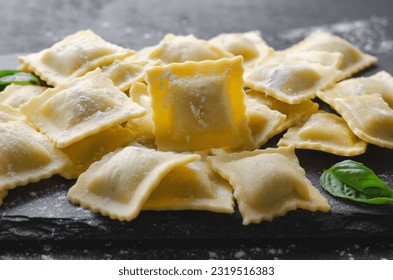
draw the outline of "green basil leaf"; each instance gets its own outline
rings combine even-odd
[[[344,183],[371,197],[389,197],[393,198],[393,190],[370,169],[360,163],[350,160],[346,160],[341,162],[334,165],[329,169],[335,177]]]
[[[0,90],[2,90],[8,85],[13,83],[22,85],[26,85],[33,84],[40,85],[40,79],[33,74],[32,73],[24,72],[17,70],[1,70],[0,73]]]
[[[393,203],[393,198],[387,197],[371,197],[364,193],[359,191],[355,188],[343,182],[336,177],[334,175],[330,170],[326,170],[320,178],[320,183],[323,188],[328,192],[334,196],[347,199],[354,201],[359,202],[370,204],[380,204]]]

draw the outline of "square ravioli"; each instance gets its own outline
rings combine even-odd
[[[244,101],[244,93],[242,79],[243,68],[242,63],[243,58],[239,56],[231,59],[222,59],[214,61],[190,62],[179,64],[175,63],[164,67],[155,67],[147,72],[146,79],[152,104],[154,128],[156,139],[156,146],[161,150],[186,151],[195,151],[213,148],[233,148],[252,145],[251,133],[249,128]]]
[[[71,187],[68,193],[68,197],[71,201],[91,210],[121,221],[130,221],[137,217],[143,206],[151,194],[157,187],[164,177],[177,167],[200,159],[200,156],[195,154],[179,154],[171,152],[162,152],[142,147],[128,146],[106,155],[99,161],[92,164],[87,171],[80,175],[75,185]]]
[[[153,67],[161,64],[160,61],[154,60],[148,60],[134,61],[132,55],[123,60],[116,60],[112,63],[106,66],[102,67],[102,70],[105,75],[113,81],[115,86],[121,91],[126,92],[131,88],[134,83],[144,82],[145,73],[149,69]]]
[[[371,76],[367,77],[354,78],[342,81],[336,84],[332,87],[326,90],[317,93],[318,97],[328,103],[329,103],[329,99],[342,98],[353,96],[365,95],[370,94],[380,94],[383,99],[388,103],[391,108],[393,108],[393,78],[390,74],[385,71],[381,71]]]
[[[63,171],[70,163],[67,157],[59,150],[45,136],[38,132],[24,121],[13,121],[15,122],[0,123],[0,193],[6,190],[36,182],[42,179],[48,178]]]
[[[94,69],[111,63],[116,59],[120,59],[131,55],[135,52],[107,42],[91,31],[89,30],[84,30],[68,36],[61,41],[55,44],[51,47],[40,52],[19,57],[23,69],[27,69],[33,72],[49,84],[55,86],[68,81],[76,77],[79,77]]]
[[[164,38],[156,47],[149,49],[148,59],[160,60],[162,64],[179,63],[190,61],[219,60],[217,59],[233,57],[231,56],[233,55],[229,53],[216,46],[211,44],[206,41],[195,38],[193,35],[183,36],[176,36],[172,34],[167,34]]]
[[[389,105],[379,94],[370,94],[366,95],[352,96],[340,98],[330,99],[329,104],[341,115],[355,135],[366,142],[379,146],[393,149],[393,110]]]
[[[316,51],[304,51],[306,52],[301,52],[287,53],[285,54],[291,57],[303,59],[313,63],[317,63],[321,64],[325,66],[333,67],[337,69],[341,67],[343,60],[343,56],[342,54],[338,52]]]
[[[246,90],[246,99],[251,99],[260,104],[265,105],[271,109],[279,112],[285,115],[286,117],[284,121],[280,126],[276,128],[276,134],[278,134],[290,127],[308,118],[309,116],[318,111],[319,105],[311,100],[308,100],[298,104],[289,104],[280,101],[272,97],[268,96],[263,93],[252,90]]]
[[[134,139],[134,134],[130,129],[122,127],[120,124],[96,134],[88,137],[80,141],[60,150],[71,160],[72,164],[63,170],[60,174],[63,177],[69,179],[75,179],[89,167],[92,163],[101,159],[106,154],[131,143]]]
[[[228,182],[222,178],[216,173],[212,171],[208,164],[205,160],[199,160],[178,167],[173,170],[162,180],[158,186],[152,193],[147,201],[143,206],[143,210],[200,210],[224,213],[234,213],[234,202],[232,189]]]
[[[223,33],[209,40],[210,43],[217,46],[226,51],[236,56],[241,55],[244,60],[244,64],[245,68],[250,68],[255,64],[257,60],[263,57],[269,51],[269,47],[264,40],[263,40],[259,31],[249,31],[251,32],[239,33]]]
[[[355,78],[343,81],[337,84],[333,87],[327,90],[318,92],[318,97],[327,103],[337,111],[343,118],[354,133],[363,140],[369,143],[383,147],[393,148],[393,133],[391,127],[392,123],[393,101],[393,77],[385,71],[381,71],[376,74],[369,77]]]
[[[243,224],[247,225],[251,223],[259,223],[263,221],[270,221],[277,217],[285,215],[289,211],[297,209],[304,209],[310,211],[329,211],[330,207],[326,199],[310,182],[305,175],[304,169],[300,166],[293,147],[282,148],[250,151],[212,156],[207,159],[214,170],[220,174],[223,178],[227,179],[234,189],[234,195],[237,201],[240,212],[243,218]]]
[[[48,89],[42,94],[33,98],[27,103],[21,106],[20,110],[32,124],[51,139],[60,148],[64,148],[81,140],[87,137],[98,133],[115,125],[129,120],[133,118],[139,117],[146,113],[144,109],[126,96],[125,94],[114,87],[113,82],[103,75],[100,69],[95,70],[80,78],[76,78],[55,88]]]
[[[286,50],[287,53],[297,52],[320,51],[337,52],[343,54],[343,60],[341,65],[339,68],[342,72],[340,79],[345,79],[373,64],[377,61],[377,58],[373,56],[364,53],[350,43],[344,39],[327,32],[319,30],[310,35],[302,41]]]
[[[303,123],[290,128],[280,141],[278,142],[278,146],[288,146],[292,145],[296,148],[301,149],[309,149],[322,151],[343,156],[355,156],[365,153],[367,145],[364,141],[360,140],[350,129],[344,120],[335,114],[320,111],[310,116],[308,120]]]
[[[149,56],[153,51],[156,47],[157,46],[149,46],[144,48],[143,48],[138,51],[132,55],[123,60],[124,61],[137,64],[142,66],[149,65],[160,65],[163,63],[157,58],[150,58]]]
[[[113,81],[114,85],[120,90],[124,92],[130,89],[133,82],[137,81],[142,82],[144,78],[144,74],[145,70],[144,70],[143,66],[125,61],[116,60],[109,65],[102,67],[103,74]]]
[[[286,116],[278,111],[272,110],[268,107],[266,105],[262,104],[255,99],[249,98],[247,95],[245,99],[246,109],[246,113],[249,121],[248,124],[249,128],[250,128],[254,143],[254,148],[258,148],[265,144],[268,140],[279,132],[278,128],[279,129],[283,124],[285,122]]]
[[[315,97],[317,92],[330,86],[339,79],[341,72],[334,67],[328,66],[318,63],[310,62],[309,60],[272,51],[261,60],[249,71],[245,73],[244,78],[246,86],[256,91],[262,92],[283,102],[290,104],[298,104]]]
[[[1,92],[0,93],[0,103],[3,104],[10,106],[14,108],[18,108],[23,104],[27,102],[33,97],[40,95],[46,88],[46,87],[39,86],[33,85],[22,85],[12,84],[8,86],[7,86],[5,90]]]

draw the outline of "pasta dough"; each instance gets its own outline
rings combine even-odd
[[[269,51],[269,47],[266,43],[262,38],[259,31],[249,31],[251,32],[239,33],[224,33],[217,36],[209,40],[209,42],[232,54],[236,56],[241,55],[244,59],[244,64],[245,68],[250,68],[255,64],[257,60],[262,58]]]
[[[324,31],[319,30],[313,33],[305,39],[299,43],[286,50],[288,53],[295,52],[318,51],[340,52],[343,56],[343,60],[341,65],[339,69],[342,71],[341,80],[347,78],[373,64],[377,61],[377,58],[373,56],[364,53],[347,41],[339,37]]]
[[[80,175],[76,183],[68,192],[68,197],[71,201],[91,210],[121,221],[130,221],[136,217],[151,194],[166,175],[176,168],[187,163],[200,159],[200,156],[195,154],[178,154],[170,152],[161,152],[150,149],[139,147],[129,146],[106,155],[99,161],[91,165],[87,171]]]
[[[64,148],[81,140],[87,137],[98,133],[117,124],[121,123],[133,118],[141,116],[146,113],[144,109],[130,99],[123,93],[114,87],[112,81],[107,78],[102,74],[100,68],[80,78],[77,78],[67,83],[61,85],[53,89],[48,89],[42,94],[32,99],[27,103],[21,106],[20,109],[25,116],[43,133],[47,135],[60,148]]]
[[[0,123],[3,123],[13,121],[21,120],[24,118],[23,116],[18,109],[13,108],[7,105],[3,104],[0,103]]]
[[[293,147],[284,148],[248,151],[239,153],[225,154],[207,158],[214,170],[218,172],[221,176],[228,180],[234,189],[234,194],[238,204],[239,210],[243,218],[243,224],[258,223],[262,221],[270,221],[276,217],[285,215],[289,211],[294,210],[299,208],[311,211],[329,211],[330,207],[327,201],[305,176],[305,172],[300,166],[294,151]]]
[[[231,54],[211,44],[206,41],[195,38],[193,35],[183,36],[176,36],[172,34],[168,34],[158,45],[158,46],[152,49],[151,50],[148,56],[149,59],[155,59],[160,60],[162,64],[179,63],[190,61],[217,60],[223,58],[228,58],[233,56]]]
[[[301,52],[287,53],[289,56],[306,60],[312,63],[318,63],[323,65],[340,69],[341,66],[343,61],[343,56],[342,54],[338,52],[316,51],[303,51],[305,52]]]
[[[365,141],[382,147],[393,148],[393,132],[392,128],[393,112],[393,79],[391,75],[384,71],[382,71],[370,77],[350,79],[339,83],[330,89],[319,92],[317,96],[334,108],[343,118],[354,133],[360,138]]]
[[[66,156],[59,151],[46,137],[39,133],[33,128],[23,121],[13,121],[15,122],[0,123],[0,192],[30,183],[36,182],[42,179],[48,178],[63,171],[66,166],[70,164]]]
[[[146,47],[138,51],[124,60],[127,62],[134,63],[140,65],[155,64],[160,65],[161,63],[160,59],[154,58],[155,59],[149,58],[150,53],[155,49],[155,46],[148,46],[150,47]]]
[[[113,81],[115,86],[120,90],[124,92],[128,91],[134,83],[144,82],[145,74],[147,70],[153,67],[161,64],[159,60],[146,60],[134,61],[132,56],[122,60],[116,60],[109,65],[102,68],[104,74]]]
[[[158,186],[152,193],[143,208],[145,210],[201,210],[225,213],[234,213],[234,204],[232,190],[231,186],[217,174],[213,172],[206,161],[200,160],[180,166],[174,169],[162,180]]]
[[[246,113],[249,121],[248,122],[254,142],[254,148],[259,148],[264,144],[272,137],[277,134],[278,128],[282,126],[286,118],[286,116],[278,111],[272,110],[268,107],[260,103],[257,100],[247,97],[245,99],[246,109]]]
[[[246,86],[252,89],[266,94],[288,104],[298,104],[308,100],[316,96],[317,91],[324,89],[331,85],[340,78],[341,72],[333,67],[323,65],[319,63],[313,63],[308,60],[286,55],[272,51],[253,67],[253,69],[245,74],[244,78]]]
[[[318,97],[328,103],[330,99],[341,98],[352,96],[364,95],[371,94],[380,94],[383,99],[388,103],[391,108],[393,108],[393,78],[390,74],[385,71],[381,71],[369,77],[354,78],[342,81],[334,85],[333,87],[322,92],[317,93]]]
[[[369,143],[379,146],[393,149],[393,109],[389,107],[389,106],[379,94],[371,94],[369,95],[362,95],[331,99],[329,100],[329,104],[340,114],[347,123],[351,130],[361,139]]]
[[[278,146],[288,146],[292,145],[296,148],[318,150],[343,156],[353,156],[365,153],[367,144],[356,136],[349,128],[345,121],[340,117],[334,114],[321,111],[312,115],[305,123],[289,128],[288,132],[283,137],[278,143]]]
[[[132,100],[147,110],[147,114],[139,118],[133,119],[127,122],[127,126],[134,132],[134,137],[135,141],[149,147],[154,147],[155,138],[154,129],[154,125],[152,117],[151,98],[148,93],[148,88],[146,84],[137,82],[134,83],[129,92],[129,95]]]
[[[278,134],[290,127],[298,123],[307,118],[318,110],[319,106],[318,104],[310,100],[297,104],[288,104],[266,95],[263,93],[252,90],[247,90],[246,95],[248,99],[252,99],[261,104],[268,106],[272,110],[278,111],[286,116],[285,120],[280,126],[276,128],[276,134]]]
[[[92,163],[101,159],[106,154],[130,143],[134,140],[134,134],[129,128],[124,128],[119,125],[114,126],[97,134],[88,137],[61,150],[64,154],[65,153],[72,162],[72,165],[68,166],[60,175],[68,179],[75,179],[89,167]]]
[[[223,59],[215,61],[193,62],[188,62],[181,64],[173,64],[163,67],[155,67],[148,71],[146,77],[149,93],[152,99],[154,130],[156,137],[156,147],[161,150],[184,151],[195,151],[213,148],[222,148],[229,147],[233,148],[252,145],[251,132],[247,125],[246,109],[244,103],[244,92],[242,86],[242,77],[243,69],[241,56],[231,59]]]
[[[141,82],[144,78],[144,74],[145,70],[142,66],[135,63],[130,63],[126,61],[115,60],[114,62],[109,65],[102,68],[103,74],[113,81],[114,85],[120,90],[124,92],[130,89],[133,82],[137,81]]]
[[[131,55],[135,52],[106,42],[90,30],[82,30],[65,38],[51,47],[40,52],[20,57],[19,60],[22,64],[22,68],[31,70],[50,85],[56,86],[77,77],[79,77],[94,69],[111,63],[116,59],[121,59]]]
[[[12,84],[8,86],[7,86],[5,90],[1,92],[0,93],[0,103],[11,106],[11,107],[15,108],[19,108],[19,106],[29,101],[32,97],[40,95],[46,88],[47,87],[43,87],[34,85],[22,85]]]

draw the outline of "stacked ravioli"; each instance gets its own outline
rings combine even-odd
[[[266,44],[258,32],[222,34],[208,41],[198,39],[192,35],[184,36],[167,35],[158,45],[134,51],[108,43],[90,30],[76,32],[42,52],[20,57],[21,70],[36,73],[49,87],[10,85],[0,95],[0,147],[2,155],[0,169],[0,203],[8,190],[59,174],[68,179],[77,179],[67,194],[71,202],[119,221],[131,221],[143,210],[201,210],[233,214],[236,200],[244,224],[268,221],[299,208],[311,211],[329,211],[330,207],[327,201],[308,179],[294,152],[295,148],[315,149],[346,156],[365,153],[366,142],[392,148],[392,76],[383,72],[369,78],[355,79],[336,83],[374,63],[376,58],[363,53],[344,39],[325,32],[316,32],[288,50],[275,51]],[[317,103],[312,100],[318,95],[341,115],[319,111]],[[270,138],[289,129],[276,148],[260,149]],[[371,114],[363,114],[365,102],[379,105]]]

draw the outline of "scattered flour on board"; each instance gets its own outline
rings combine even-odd
[[[235,253],[234,255],[235,259],[240,259],[245,258],[247,254],[246,253],[245,251],[241,250],[240,250],[236,252]]]
[[[210,259],[218,259],[218,256],[216,252],[210,251],[208,252],[209,258]]]
[[[321,29],[338,35],[346,39],[362,50],[376,55],[381,54],[385,54],[393,51],[393,39],[386,34],[386,30],[390,28],[388,19],[374,16],[370,18],[353,21],[345,20],[341,22],[323,25],[304,28],[299,28],[290,30],[277,36],[281,39],[294,43],[303,39],[312,32],[318,29]]]

